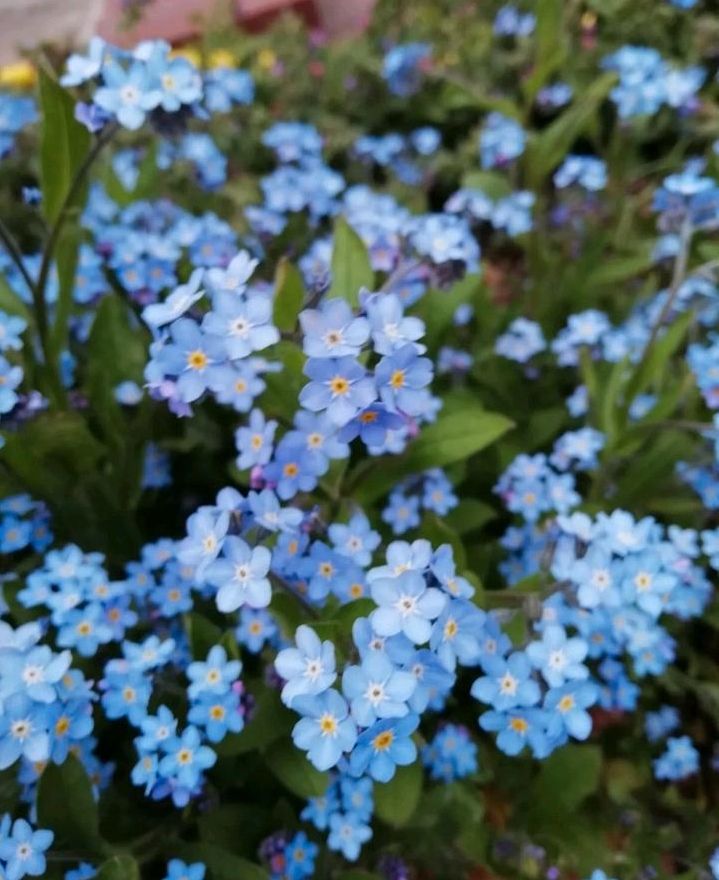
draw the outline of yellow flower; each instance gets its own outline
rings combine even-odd
[[[276,54],[270,49],[265,48],[261,50],[258,54],[257,60],[260,67],[266,70],[273,68],[277,60]]]
[[[235,58],[232,52],[226,49],[218,49],[211,52],[209,56],[208,63],[208,68],[235,68]]]
[[[35,85],[37,78],[37,71],[34,65],[25,59],[11,64],[0,67],[0,86],[20,88],[30,88]]]
[[[188,46],[178,49],[173,49],[171,53],[171,57],[176,58],[183,58],[187,60],[197,67],[201,67],[202,63],[202,57],[200,51],[194,47]]]

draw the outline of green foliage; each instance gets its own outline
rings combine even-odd
[[[54,223],[64,208],[76,209],[80,207],[87,188],[87,181],[73,192],[73,182],[90,149],[90,135],[87,129],[75,119],[75,99],[47,73],[41,69],[39,73],[40,95],[42,122],[40,144],[41,177],[43,197],[43,210],[48,223]]]
[[[275,744],[268,750],[267,757],[268,766],[271,771],[287,789],[301,798],[305,798],[321,796],[326,792],[329,781],[328,774],[316,770],[309,762],[305,755],[297,749],[288,741],[283,741]]]
[[[297,322],[297,316],[303,305],[305,294],[303,280],[298,270],[284,258],[279,261],[275,275],[275,297],[273,313],[273,322],[280,331],[293,331]]]
[[[398,768],[392,780],[385,784],[377,786],[375,793],[375,809],[377,817],[386,823],[395,826],[402,826],[408,823],[417,808],[422,790],[423,776],[421,767],[419,763],[414,763],[409,766]]]
[[[365,246],[360,237],[344,218],[339,218],[335,223],[333,239],[334,243],[332,258],[332,283],[327,297],[336,297],[347,300],[350,305],[356,306],[359,302],[359,293],[362,287],[372,291],[374,287],[374,275]]]
[[[113,856],[99,866],[96,876],[99,880],[140,880],[141,876],[139,867],[135,859],[128,855],[121,855],[117,856]]]
[[[105,852],[106,846],[100,836],[98,812],[90,781],[82,764],[74,755],[70,754],[62,765],[50,764],[45,768],[39,782],[37,803],[38,819],[41,825],[54,831],[57,844],[70,848],[76,847],[98,853]]]

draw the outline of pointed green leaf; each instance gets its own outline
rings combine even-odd
[[[90,780],[81,762],[70,753],[62,765],[50,763],[45,767],[38,784],[37,804],[39,825],[55,832],[55,846],[68,848],[77,847],[98,852],[103,851],[104,845],[100,837],[98,811]]]
[[[297,324],[297,317],[303,305],[305,294],[303,279],[299,271],[286,258],[282,258],[278,264],[275,276],[275,283],[273,317],[273,321],[280,331],[292,332]]]
[[[57,218],[70,191],[72,181],[90,149],[91,137],[87,129],[74,118],[75,99],[54,79],[41,68],[39,76],[40,106],[42,118],[40,151],[41,179],[43,197],[42,204],[46,219],[52,224]],[[77,205],[82,203],[85,194],[78,192]]]
[[[397,827],[405,825],[411,818],[418,804],[422,789],[423,775],[421,765],[418,761],[404,767],[398,767],[394,777],[386,784],[376,785],[374,790],[375,808],[376,815],[387,824]]]
[[[326,792],[329,781],[329,775],[325,772],[321,772],[312,766],[303,752],[299,750],[289,741],[282,741],[271,747],[267,753],[267,763],[270,770],[284,786],[299,797],[304,798],[321,796]]]
[[[326,298],[345,298],[353,307],[359,304],[359,292],[362,287],[372,290],[374,285],[374,274],[366,248],[361,238],[344,218],[340,217],[335,224],[332,260],[332,283]]]
[[[100,866],[96,875],[96,880],[140,880],[140,870],[138,864],[132,856],[128,855],[116,855],[107,860]]]

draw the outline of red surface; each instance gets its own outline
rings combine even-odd
[[[173,43],[180,43],[196,36],[216,8],[216,0],[153,0],[146,9],[138,26],[128,30],[122,27],[123,13],[122,0],[107,0],[98,28],[98,33],[107,40],[118,45],[129,47],[144,39],[163,38]],[[237,21],[249,30],[259,30],[266,26],[276,15],[287,9],[292,9],[302,16],[311,24],[317,24],[317,16],[313,0],[235,0]]]

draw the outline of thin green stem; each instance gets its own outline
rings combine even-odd
[[[58,214],[51,226],[48,238],[43,253],[37,284],[33,294],[33,301],[40,340],[46,363],[50,365],[52,355],[48,330],[48,320],[46,291],[58,241],[69,216],[73,205],[86,181],[89,172],[104,147],[111,139],[117,130],[117,124],[110,124],[102,132],[76,171]]]
[[[293,597],[314,619],[319,618],[319,611],[287,581],[282,577],[274,572],[270,572],[270,578],[271,582]]]
[[[30,291],[34,292],[35,284],[27,270],[22,253],[10,230],[5,226],[4,222],[0,219],[0,238],[14,264],[22,276]]]
[[[680,247],[675,261],[672,279],[668,294],[661,310],[651,330],[650,335],[639,359],[639,364],[645,360],[655,343],[661,328],[670,314],[676,300],[680,287],[686,276],[693,229],[691,222],[688,215],[682,225],[680,232]]]

